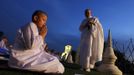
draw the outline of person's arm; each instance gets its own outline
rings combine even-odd
[[[91,32],[91,33],[94,39],[95,38],[96,38],[97,33],[97,29],[96,25],[92,25]]]
[[[95,38],[97,33],[97,29],[96,20],[96,18],[94,17],[90,19],[91,31],[92,36]]]
[[[79,30],[81,31],[86,27],[84,25],[80,25],[80,26]]]
[[[104,38],[103,28],[98,18],[96,18],[96,22],[95,22],[100,33],[103,38]]]
[[[47,32],[47,28],[45,26],[40,29],[39,30],[35,28],[36,26],[35,25],[31,25],[32,35],[31,42],[32,40],[32,48],[34,49],[44,47],[45,47],[44,43],[45,45],[44,40],[44,39],[46,36]],[[38,34],[37,35],[37,33],[38,33]]]
[[[32,33],[31,29],[29,25],[27,25],[21,28],[21,30],[23,35],[23,39],[24,45],[26,49],[31,49],[33,41],[31,40],[32,38]]]
[[[85,20],[83,21],[82,22],[79,28],[80,31],[82,31],[88,26],[85,24]]]

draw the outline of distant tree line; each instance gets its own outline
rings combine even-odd
[[[116,55],[118,59],[117,59],[115,64],[116,64],[123,73],[132,74],[134,74],[134,46],[133,41],[134,40],[130,39],[124,44],[120,44],[120,49],[119,47],[119,43],[117,41],[113,40],[113,41],[117,43],[113,43],[115,55]],[[130,59],[131,56],[132,59]]]
[[[115,50],[115,55],[116,55],[118,59],[117,59],[115,64],[117,65],[120,70],[124,73],[130,74],[134,74],[134,64],[128,60],[125,56],[126,55],[117,50]]]

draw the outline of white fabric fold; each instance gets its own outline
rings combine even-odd
[[[80,49],[80,54],[79,52],[80,56],[80,65],[81,63],[82,67],[89,68],[91,63],[93,65],[96,63],[94,62],[101,61],[102,59],[102,55],[104,42],[104,38],[103,29],[98,19],[99,18],[93,17],[89,17],[91,18],[84,19],[81,24],[80,27],[82,27],[86,25],[90,19],[94,19],[94,23],[91,28],[92,29],[88,29],[87,27],[82,30],[81,31]]]
[[[13,44],[13,49],[11,51],[9,63],[9,66],[15,68],[30,70],[35,71],[40,71],[46,73],[62,73],[64,72],[64,68],[63,66],[56,57],[44,51],[45,46],[42,36],[39,35],[37,27],[34,23],[28,23],[28,24],[20,29],[19,30],[16,37],[14,45]]]

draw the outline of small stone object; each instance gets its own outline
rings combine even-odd
[[[114,53],[112,45],[112,39],[111,34],[109,29],[109,31],[107,43],[107,47],[105,51],[103,56],[102,63],[97,69],[98,71],[103,72],[109,75],[122,75],[122,73],[115,64],[115,62],[117,59],[117,58]]]
[[[72,56],[70,52],[67,59],[68,64],[69,63],[73,63]]]

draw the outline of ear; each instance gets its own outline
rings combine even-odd
[[[38,20],[38,16],[34,16],[34,21],[36,22]]]

